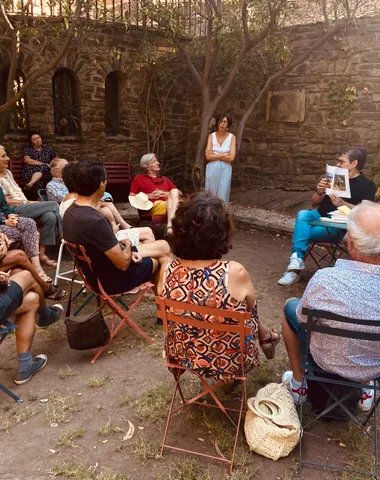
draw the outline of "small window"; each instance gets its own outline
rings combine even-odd
[[[53,102],[54,112],[55,134],[63,136],[74,136],[80,134],[79,111],[79,107],[77,89],[77,82],[72,72],[67,69],[60,69],[53,75]]]
[[[106,78],[105,85],[105,131],[106,135],[112,136],[116,136],[119,132],[119,116],[121,108],[121,72],[114,71],[109,74]]]
[[[24,132],[28,130],[28,119],[26,97],[24,94],[16,103],[11,110],[7,128],[7,132],[11,133]],[[6,101],[6,95],[9,70],[9,66],[0,70],[0,104],[4,104]],[[13,95],[17,94],[21,89],[25,82],[25,78],[23,74],[20,70],[17,70],[13,84]]]

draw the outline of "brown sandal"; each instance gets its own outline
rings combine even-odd
[[[56,268],[57,267],[57,263],[51,259],[46,255],[41,255],[40,257],[40,261],[41,265],[52,268]]]
[[[260,346],[266,345],[270,344],[269,348],[262,348],[262,350],[267,359],[273,359],[275,356],[275,349],[277,345],[280,341],[281,339],[281,335],[274,329],[273,328],[270,332],[270,337],[266,339],[259,342]],[[273,333],[277,334],[278,336],[277,338],[273,339]]]
[[[51,284],[48,289],[44,292],[44,297],[47,299],[56,301],[61,299],[65,297],[66,295],[66,291],[54,286]]]

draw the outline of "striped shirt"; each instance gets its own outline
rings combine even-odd
[[[9,169],[4,169],[5,177],[0,176],[0,186],[3,190],[5,196],[10,198],[11,200],[15,200],[28,201],[24,194],[22,190],[19,186],[15,181],[12,173]]]

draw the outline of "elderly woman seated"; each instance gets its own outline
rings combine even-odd
[[[178,258],[161,267],[158,292],[162,297],[222,309],[236,311],[248,311],[252,313],[249,324],[252,330],[252,335],[246,344],[245,363],[246,372],[258,365],[258,355],[257,342],[261,345],[262,350],[268,359],[274,358],[276,346],[281,337],[275,330],[269,330],[258,317],[255,292],[249,274],[240,263],[222,259],[222,255],[227,254],[230,241],[231,227],[230,219],[224,202],[208,192],[194,194],[179,206],[172,223],[174,236],[169,237],[172,252]],[[211,338],[207,331],[198,331],[195,345],[192,327],[174,326],[169,338],[169,347],[172,357],[178,362],[204,376],[230,382],[239,374],[236,355],[239,351],[239,342],[236,337],[225,333],[218,334],[217,342],[215,336]]]
[[[140,161],[140,166],[144,173],[136,176],[132,182],[130,189],[129,200],[132,206],[139,209],[149,210],[151,215],[167,215],[167,220],[166,235],[172,234],[172,221],[179,203],[180,192],[174,184],[166,177],[160,175],[160,163],[154,153],[148,153],[143,156]],[[134,196],[138,196],[141,192],[146,194],[148,198],[153,204],[146,208],[142,208],[134,202]]]

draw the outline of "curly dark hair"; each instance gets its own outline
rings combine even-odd
[[[193,194],[182,203],[180,204],[172,221],[173,235],[169,237],[169,241],[173,254],[180,258],[190,260],[204,260],[219,259],[229,251],[230,238],[232,233],[232,223],[226,207],[223,201],[207,191],[203,191]]]

